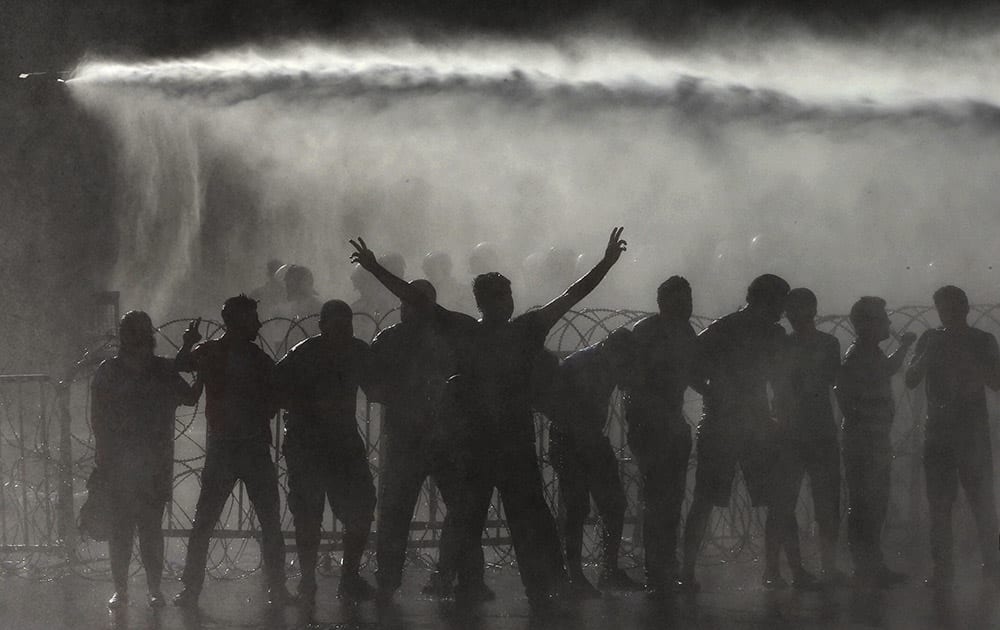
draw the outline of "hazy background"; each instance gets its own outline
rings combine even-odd
[[[881,293],[893,304],[925,302],[940,282],[960,282],[976,302],[997,302],[996,228],[998,112],[997,19],[973,4],[940,8],[934,3],[741,3],[572,3],[251,3],[235,10],[224,3],[8,3],[0,11],[3,83],[0,162],[3,315],[10,336],[0,366],[8,370],[47,369],[91,342],[80,335],[96,289],[121,290],[123,308],[148,308],[157,320],[199,313],[213,316],[223,296],[260,285],[264,261],[272,255],[313,268],[321,296],[353,298],[345,237],[363,233],[378,250],[403,253],[409,278],[419,275],[419,258],[430,249],[450,252],[460,281],[467,282],[466,255],[479,240],[495,243],[503,270],[518,284],[518,305],[527,308],[597,260],[611,225],[625,224],[630,253],[590,304],[652,309],[655,284],[671,273],[685,273],[695,284],[697,311],[713,316],[737,305],[748,279],[767,270],[816,289],[824,312],[844,311],[858,294]],[[532,283],[538,259],[553,246],[582,256],[570,273]],[[17,79],[18,72],[76,72],[70,84],[55,83],[50,75]]]

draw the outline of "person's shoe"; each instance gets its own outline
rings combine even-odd
[[[784,589],[789,586],[786,580],[778,573],[765,573],[762,579],[762,584],[766,590],[775,590]]]
[[[882,588],[892,587],[906,582],[908,578],[905,574],[894,571],[883,565],[872,572],[870,578],[875,586]]]
[[[622,569],[616,568],[602,571],[598,578],[597,587],[602,590],[625,591],[640,591],[645,589],[644,585],[634,580]]]
[[[440,599],[447,599],[453,595],[453,589],[451,581],[444,579],[439,573],[433,573],[430,578],[427,584],[421,589],[421,593],[425,596]]]
[[[292,604],[296,602],[297,598],[292,595],[283,584],[282,585],[274,586],[268,588],[266,593],[267,597],[267,604],[271,606],[283,606]]]
[[[152,591],[148,593],[147,599],[149,607],[155,609],[160,609],[166,606],[166,599],[162,592],[158,591]]]
[[[363,578],[359,575],[355,574],[342,576],[338,588],[338,597],[342,599],[356,602],[372,600],[376,594],[376,589]]]
[[[127,606],[128,604],[128,594],[123,590],[118,590],[109,599],[107,603],[109,610],[118,610]]]
[[[822,586],[821,580],[801,567],[794,572],[792,584],[796,590],[819,590]]]
[[[197,606],[200,593],[190,588],[185,587],[173,598],[173,605],[184,608],[196,607]]]

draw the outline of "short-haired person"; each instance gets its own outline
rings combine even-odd
[[[280,500],[277,475],[271,453],[271,421],[277,410],[274,382],[274,363],[255,342],[261,327],[256,301],[242,294],[225,300],[221,313],[226,330],[221,338],[202,342],[198,327],[200,320],[193,320],[184,335],[183,344],[175,358],[176,369],[183,372],[196,371],[205,388],[207,432],[205,461],[201,477],[201,491],[197,502],[182,579],[185,588],[173,599],[177,606],[196,606],[203,586],[210,538],[237,481],[242,481],[260,523],[262,556],[269,604],[291,603],[292,599],[285,586],[284,543],[280,523]]]
[[[925,382],[927,414],[924,451],[926,489],[930,511],[930,546],[934,572],[926,581],[929,586],[949,588],[954,580],[952,510],[960,483],[975,519],[985,576],[995,580],[1000,578],[1000,560],[997,547],[998,526],[994,494],[994,475],[989,418],[985,389],[1000,390],[1000,351],[995,336],[968,324],[969,300],[963,289],[948,285],[935,290],[933,299],[941,324],[939,328],[926,331],[920,338],[906,374],[906,385],[912,389]]]
[[[803,567],[799,544],[799,531],[795,510],[804,477],[809,476],[814,512],[819,531],[823,580],[828,583],[841,583],[847,577],[836,568],[836,551],[840,522],[841,461],[837,427],[834,417],[831,393],[840,365],[840,342],[835,336],[817,330],[815,321],[818,304],[815,294],[807,287],[790,290],[786,301],[785,314],[793,330],[785,339],[779,352],[774,390],[776,414],[778,421],[777,449],[778,459],[771,487],[765,537],[765,586],[772,588],[786,585],[779,571],[780,548],[784,548],[795,588],[808,588],[816,585],[816,579]]]
[[[549,457],[558,476],[560,498],[565,511],[564,548],[569,580],[574,593],[584,597],[601,595],[585,577],[582,562],[582,549],[585,522],[590,513],[592,496],[602,523],[602,566],[598,579],[598,588],[616,590],[635,590],[642,588],[619,567],[618,559],[627,501],[619,473],[619,461],[604,431],[608,416],[610,398],[615,388],[624,384],[631,368],[635,349],[631,331],[619,327],[602,341],[572,353],[557,367],[544,412],[550,420]]]
[[[917,338],[912,332],[901,336],[899,348],[887,357],[879,345],[890,337],[890,323],[883,298],[867,296],[859,299],[851,308],[850,321],[857,337],[847,351],[837,376],[835,390],[843,421],[842,451],[848,492],[848,542],[854,566],[855,576],[861,583],[884,587],[906,581],[906,576],[887,567],[881,550],[881,535],[888,507],[891,483],[892,450],[890,432],[895,413],[895,405],[891,383],[892,376],[899,371],[909,348]]]
[[[283,450],[288,472],[288,504],[294,520],[297,551],[302,575],[298,587],[299,602],[309,605],[315,602],[317,586],[315,574],[325,504],[329,501],[333,514],[344,524],[343,557],[338,593],[341,598],[352,601],[371,599],[375,590],[360,575],[360,564],[369,536],[376,500],[376,492],[368,461],[367,452],[357,425],[357,395],[359,387],[368,387],[371,355],[368,343],[354,337],[352,308],[344,301],[329,300],[320,306],[319,334],[305,339],[290,350],[275,366],[275,383],[281,406],[287,410]]]
[[[690,322],[693,306],[692,290],[688,280],[679,276],[671,276],[659,285],[657,292],[658,313],[642,319],[634,327],[634,365],[625,397],[625,412],[628,428],[628,444],[642,474],[641,496],[643,504],[642,528],[646,575],[646,587],[651,597],[663,596],[672,589],[678,576],[678,547],[682,505],[686,493],[689,462],[692,447],[691,428],[683,414],[684,396],[689,387],[698,386],[694,367],[697,363],[698,347],[696,334]]]
[[[683,566],[677,586],[680,590],[696,591],[695,564],[712,508],[728,506],[737,464],[741,469],[753,506],[764,505],[766,487],[773,463],[774,447],[773,443],[774,423],[767,389],[774,376],[774,362],[784,336],[784,330],[778,323],[784,310],[785,300],[790,288],[787,282],[778,276],[766,274],[754,279],[748,287],[745,307],[712,323],[698,335],[698,355],[699,387],[703,392],[703,415],[698,427],[697,464],[694,498],[686,521]]]
[[[533,609],[547,610],[564,585],[565,573],[556,526],[545,499],[535,449],[531,378],[535,361],[542,350],[548,332],[576,304],[596,288],[627,246],[621,238],[622,228],[614,228],[602,259],[590,272],[545,306],[512,319],[514,303],[509,279],[495,271],[477,276],[472,287],[482,318],[479,322],[431,303],[424,294],[381,266],[362,238],[352,242],[356,250],[351,259],[372,273],[384,286],[403,301],[420,308],[433,308],[435,320],[463,342],[458,343],[458,399],[478,443],[474,460],[467,468],[468,501],[461,507],[466,541],[458,546],[458,554],[472,553],[473,546],[481,545],[481,537],[494,487],[498,490],[503,504],[526,594]]]

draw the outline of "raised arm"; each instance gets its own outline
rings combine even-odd
[[[196,367],[192,355],[192,349],[202,338],[199,329],[201,318],[199,317],[190,322],[183,335],[183,342],[174,359],[175,369],[179,372],[190,372],[195,371]]]
[[[414,287],[385,268],[379,263],[373,251],[368,247],[363,238],[359,237],[355,240],[348,241],[356,250],[351,255],[351,262],[359,264],[362,268],[369,272],[388,290],[402,301],[412,305],[422,305],[431,301],[426,294]]]
[[[600,283],[627,248],[627,244],[621,237],[624,227],[617,227],[612,230],[603,258],[591,271],[575,282],[561,295],[538,310],[538,316],[547,328],[551,328],[573,307],[593,291]]]

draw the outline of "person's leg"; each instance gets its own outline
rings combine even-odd
[[[801,555],[799,551],[798,529],[795,514],[795,508],[804,473],[797,450],[798,445],[790,441],[782,444],[778,451],[778,461],[771,472],[767,493],[768,512],[765,524],[765,559],[764,582],[766,586],[773,587],[782,586],[786,584],[781,577],[780,566],[780,551],[785,550],[789,566],[793,573],[801,569]]]
[[[835,438],[815,442],[809,449],[809,456],[805,458],[806,471],[809,476],[815,515],[819,533],[821,549],[821,562],[824,575],[835,580],[841,577],[836,560],[840,523],[841,471],[840,448]]]
[[[378,508],[378,524],[376,540],[377,582],[380,590],[387,593],[397,590],[401,583],[411,522],[415,506],[427,473],[423,466],[423,458],[420,453],[394,444],[387,434],[382,439],[388,439],[383,465],[380,472],[381,494]]]
[[[844,431],[843,456],[846,482],[848,490],[848,543],[855,574],[861,577],[871,570],[865,546],[867,529],[871,526],[867,521],[868,503],[870,499],[867,492],[866,479],[869,473],[866,452],[870,449],[870,445],[866,444],[863,436],[854,432]]]
[[[315,452],[296,443],[286,442],[284,451],[287,470],[288,493],[287,498],[288,506],[293,518],[297,554],[301,576],[298,588],[299,595],[307,600],[315,596],[316,588],[316,566],[321,533],[322,521],[326,498],[324,482],[325,470],[323,454]]]
[[[452,583],[457,575],[459,583],[466,592],[482,592],[489,598],[484,575],[485,560],[482,544],[482,528],[493,492],[492,481],[487,479],[486,475],[479,475],[473,478],[462,475],[452,462],[443,460],[434,466],[433,478],[445,504],[446,511],[439,547],[439,562],[428,589],[433,594],[442,595],[450,593]],[[479,510],[472,505],[482,506],[480,515],[470,519],[469,513]],[[473,522],[479,523],[479,529],[472,532]]]
[[[178,597],[177,603],[186,605],[195,601],[203,586],[210,538],[237,479],[232,463],[232,446],[228,443],[221,441],[208,445],[201,481],[202,485],[195,511],[195,516],[189,539],[182,579],[184,590]]]
[[[270,445],[265,442],[244,444],[239,474],[245,485],[248,497],[256,513],[261,529],[261,549],[265,575],[269,588],[280,593],[284,593],[285,581],[285,565],[284,538],[281,530],[280,511],[280,499],[277,476],[270,452]]]
[[[664,507],[665,516],[663,537],[666,542],[664,564],[664,570],[671,581],[676,580],[678,569],[678,548],[682,508],[687,490],[687,476],[690,463],[692,444],[690,429],[685,425],[670,433],[667,443],[667,454],[663,463],[665,480]]]
[[[576,450],[569,436],[556,437],[553,432],[550,457],[557,475],[561,508],[561,520],[567,569],[571,580],[586,582],[583,572],[582,561],[583,533],[586,520],[590,512],[590,495],[585,461]]]
[[[925,487],[928,501],[930,525],[929,529],[930,547],[933,569],[932,586],[945,586],[951,582],[954,576],[952,552],[952,507],[957,496],[958,484],[958,465],[952,445],[942,440],[931,437],[925,440],[924,452]]]
[[[891,445],[888,435],[880,435],[874,444],[869,491],[870,501],[871,527],[868,531],[869,540],[868,547],[875,567],[885,567],[884,558],[881,545],[881,537],[887,515],[891,491],[891,474],[892,454]]]
[[[543,492],[543,486],[533,443],[526,442],[522,444],[505,445],[497,464],[497,487],[502,501],[516,556],[522,581],[528,598],[533,602],[541,602],[556,594],[565,573],[556,526]]]
[[[350,438],[343,441],[332,456],[335,461],[334,472],[327,482],[326,491],[334,512],[344,525],[344,547],[340,591],[344,595],[360,598],[371,596],[369,584],[362,582],[359,573],[361,560],[367,545],[373,519],[376,501],[376,491],[368,462],[364,444],[356,432]]]
[[[695,574],[695,566],[713,507],[728,505],[734,476],[737,459],[734,449],[738,446],[730,436],[715,432],[707,432],[702,426],[699,430],[697,449],[697,464],[694,497],[685,523],[683,565],[679,579],[679,586],[683,589],[696,589]]]
[[[150,603],[155,606],[162,603],[161,587],[164,557],[164,538],[162,526],[163,514],[165,506],[161,501],[151,500],[140,505],[137,522],[140,556],[145,570],[148,592],[151,598]],[[152,596],[157,596],[158,600],[154,602]]]
[[[109,601],[109,606],[115,607],[117,603],[124,604],[127,600],[127,591],[134,532],[136,524],[136,513],[133,493],[119,489],[111,488],[111,524],[108,543],[112,577],[116,596],[113,600],[122,600],[119,602]]]
[[[997,545],[998,522],[994,494],[992,451],[988,425],[983,421],[962,445],[961,451],[958,455],[958,473],[977,527],[982,560],[988,576],[994,578],[1000,578],[1000,562]]]
[[[595,446],[586,458],[589,463],[586,473],[589,479],[589,485],[602,522],[602,573],[608,575],[616,573],[618,569],[618,559],[624,525],[624,520],[627,507],[627,500],[619,474],[619,461],[610,443],[606,438],[602,438]]]

